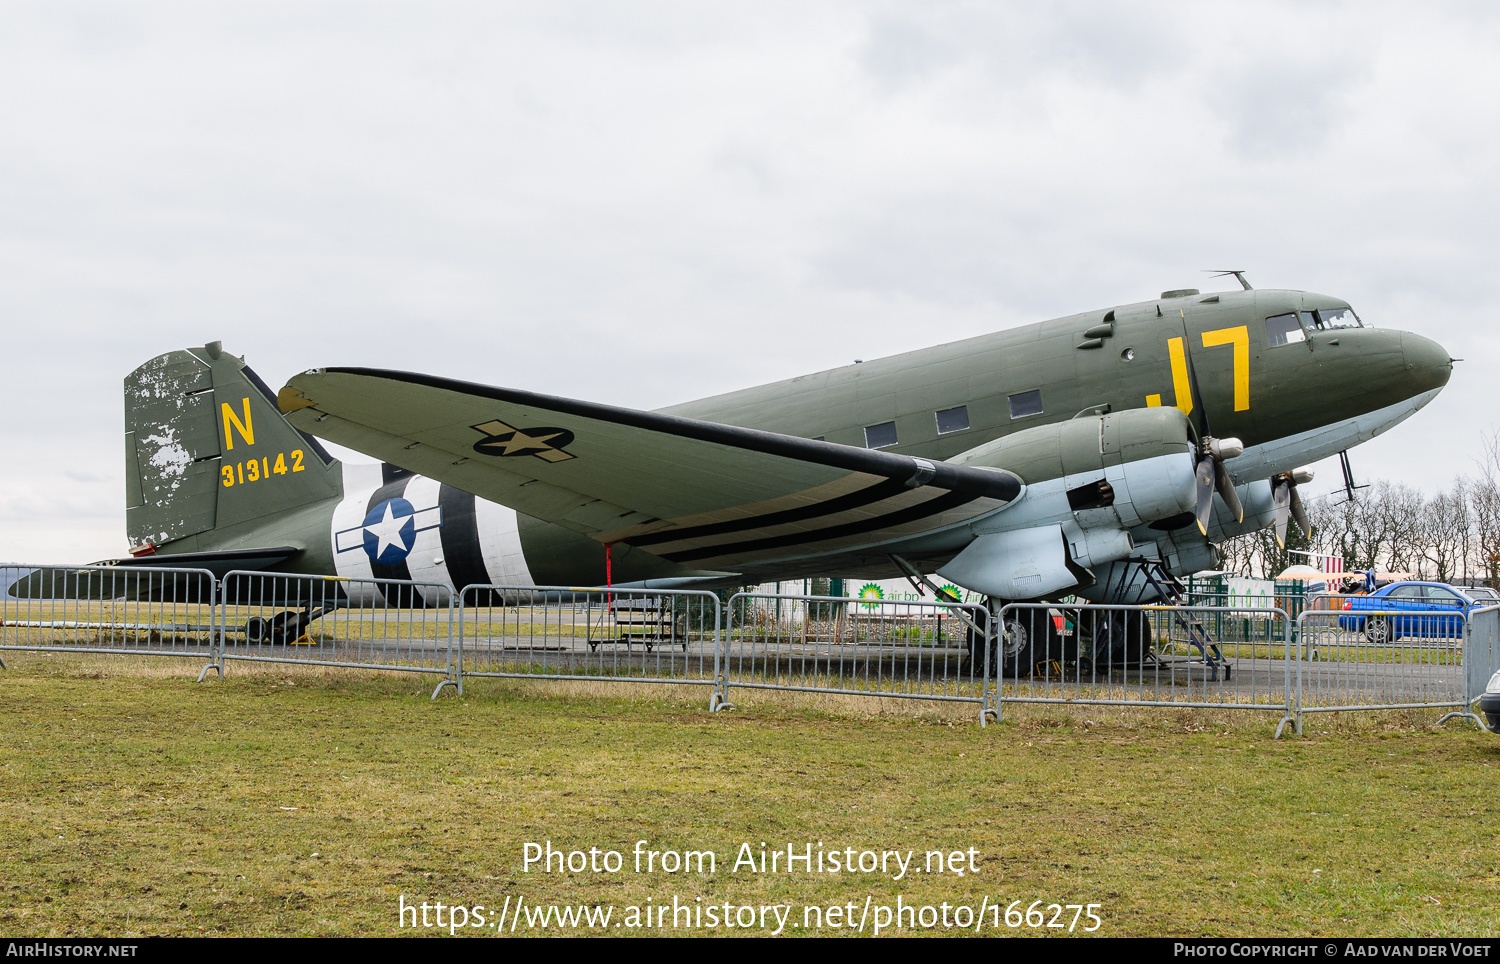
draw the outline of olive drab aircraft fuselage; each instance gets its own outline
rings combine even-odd
[[[1432,399],[1450,377],[1452,360],[1441,345],[1412,333],[1363,325],[1345,301],[1308,292],[1248,289],[1216,293],[1167,292],[1159,299],[1065,317],[647,412],[405,372],[332,368],[305,371],[276,394],[219,344],[158,356],[126,377],[127,526],[136,565],[182,565],[408,579],[446,585],[710,587],[826,575],[873,577],[929,572],[993,599],[1039,599],[1070,592],[1107,598],[1110,569],[1148,557],[1179,575],[1214,566],[1217,540],[1303,516],[1296,494],[1298,467],[1355,446],[1401,422]],[[365,452],[383,464],[346,467],[324,452],[319,437]]]

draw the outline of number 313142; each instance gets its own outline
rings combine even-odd
[[[221,481],[224,488],[269,479],[274,475],[284,475],[290,472],[300,472],[304,470],[302,450],[293,450],[290,454],[290,465],[287,453],[278,453],[273,460],[270,456],[240,462],[233,465],[224,465],[221,469]]]

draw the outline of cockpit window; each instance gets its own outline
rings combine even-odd
[[[1362,323],[1351,308],[1337,308],[1335,309],[1321,309],[1316,312],[1322,329],[1333,329],[1356,328],[1362,327]]]
[[[1303,341],[1306,337],[1301,324],[1295,312],[1269,317],[1265,320],[1266,327],[1267,343],[1270,347]]]
[[[1267,345],[1272,346],[1304,341],[1308,332],[1364,327],[1351,308],[1334,308],[1303,311],[1272,316],[1266,319]]]

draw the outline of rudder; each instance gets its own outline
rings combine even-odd
[[[147,361],[124,379],[127,498],[127,534],[132,547],[159,546],[213,529],[230,527],[342,494],[340,466],[316,440],[290,427],[279,412],[274,394],[241,359],[223,352],[217,341],[202,348],[170,352]]]

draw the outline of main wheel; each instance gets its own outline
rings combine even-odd
[[[1103,625],[1096,624],[1096,635],[1093,645],[1093,657],[1096,669],[1106,674],[1115,670],[1138,669],[1146,660],[1151,650],[1152,633],[1148,616],[1144,613],[1129,611],[1111,611],[1101,621]]]
[[[1017,609],[1008,616],[1002,629],[998,647],[999,653],[1000,675],[1006,678],[1031,678],[1039,664],[1064,661],[1063,640],[1059,634],[1051,611],[1046,609]]]
[[[975,624],[978,628],[964,624],[966,654],[965,659],[966,672],[970,671],[970,667],[977,668],[985,657],[986,649],[986,640],[991,614],[986,610],[973,612]],[[994,653],[990,653],[992,673],[995,664]]]
[[[1033,666],[1032,653],[1033,633],[1028,621],[1012,615],[1006,619],[1002,627],[997,647],[998,651],[1000,674],[1003,678],[1018,678],[1029,677]]]
[[[305,613],[288,610],[274,616],[271,621],[271,642],[281,645],[291,645],[301,639],[306,628],[310,621]]]
[[[1124,648],[1124,662],[1129,667],[1139,667],[1145,662],[1152,649],[1151,643],[1153,634],[1149,618],[1145,613],[1127,613],[1125,617]]]

